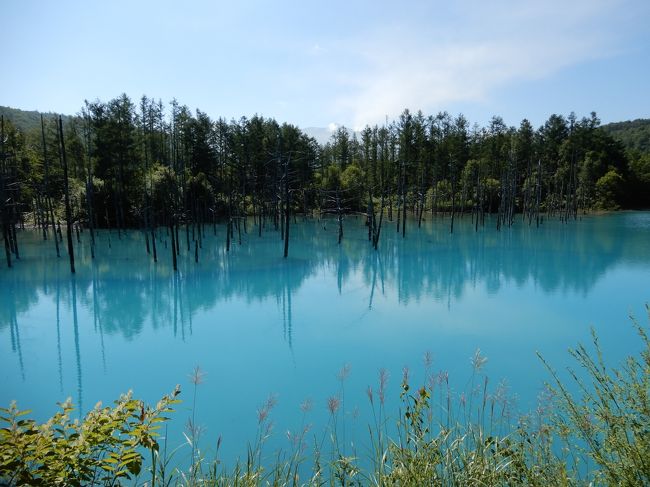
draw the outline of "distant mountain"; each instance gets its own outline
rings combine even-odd
[[[334,132],[328,128],[324,127],[307,127],[301,129],[305,134],[316,139],[319,144],[323,145],[330,141],[331,136]]]
[[[329,127],[313,127],[301,128],[302,131],[307,135],[314,138],[322,145],[328,142],[331,142],[331,138],[332,136],[340,126],[335,124],[331,125],[335,128]],[[351,138],[356,135],[359,140],[361,136],[361,132],[352,130],[348,128],[347,130]]]
[[[0,115],[4,116],[5,120],[9,120],[15,126],[25,133],[35,129],[40,130],[40,118],[41,112],[35,111],[29,111],[12,108],[10,107],[0,106]],[[59,114],[48,112],[43,114],[44,118],[52,118]],[[62,115],[64,122],[73,117],[68,115]]]
[[[601,126],[608,134],[622,142],[627,149],[633,149],[645,152],[650,153],[650,119],[637,119],[635,120],[611,123]]]

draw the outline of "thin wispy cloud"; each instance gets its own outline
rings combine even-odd
[[[369,38],[353,40],[346,45],[350,55],[357,57],[365,69],[338,73],[338,79],[347,83],[348,87],[335,101],[336,111],[349,114],[355,128],[383,121],[386,116],[393,118],[405,108],[430,110],[444,109],[454,102],[481,102],[488,99],[493,91],[515,82],[546,77],[568,66],[611,54],[615,36],[610,26],[623,4],[617,1],[585,1],[571,2],[549,1],[529,5],[509,2],[491,3],[463,2],[454,21],[428,29],[422,26],[426,19],[414,19],[407,25],[397,25],[373,33]]]

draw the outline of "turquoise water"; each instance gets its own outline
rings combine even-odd
[[[197,391],[196,415],[203,428],[201,445],[209,452],[220,435],[226,461],[245,454],[246,443],[255,439],[258,409],[271,393],[279,400],[271,416],[276,427],[272,447],[288,446],[285,431],[299,429],[302,419],[300,404],[309,397],[314,405],[307,419],[319,433],[327,420],[326,398],[342,392],[338,372],[349,364],[341,415],[348,442],[367,439],[367,385],[377,386],[379,368],[389,371],[388,408],[396,411],[402,367],[410,366],[416,380],[421,377],[423,353],[431,352],[434,370],[447,370],[456,390],[462,390],[470,375],[470,358],[478,347],[488,359],[485,369],[492,385],[504,379],[522,411],[534,408],[544,380],[550,379],[534,352],[538,351],[559,370],[570,362],[566,348],[589,342],[589,328],[593,326],[601,337],[606,356],[612,364],[641,348],[627,315],[634,314],[645,324],[645,303],[650,302],[650,212],[626,212],[585,218],[568,224],[548,220],[538,229],[518,222],[513,228],[497,232],[492,223],[476,233],[468,217],[458,222],[452,235],[446,219],[429,220],[418,230],[411,221],[404,240],[387,221],[377,253],[371,248],[362,218],[346,218],[344,242],[339,246],[335,221],[300,221],[291,227],[290,258],[283,259],[279,233],[251,228],[226,254],[224,226],[206,226],[198,265],[194,260],[194,248],[186,251],[184,231],[178,273],[173,273],[165,229],[159,236],[157,265],[146,255],[143,234],[132,230],[119,239],[116,232],[99,231],[95,261],[90,259],[88,231],[81,234],[81,245],[77,245],[77,274],[71,278],[66,257],[57,259],[52,240],[44,242],[36,231],[20,232],[21,258],[12,269],[0,266],[0,403],[6,405],[14,399],[41,420],[56,411],[55,403],[69,397],[85,411],[100,401],[107,403],[129,389],[151,403],[181,383],[183,400],[168,434],[170,447],[183,444],[182,428],[190,413],[193,393],[189,375],[197,364],[207,375]],[[180,458],[190,453],[181,447]]]

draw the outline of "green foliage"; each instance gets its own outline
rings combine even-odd
[[[638,154],[638,153],[631,156],[630,161],[630,169],[633,177],[640,183],[646,186],[650,191],[650,153],[646,154]]]
[[[178,386],[171,394],[163,397],[154,408],[146,406],[140,401],[132,398],[131,393],[121,396],[115,403],[115,407],[103,407],[99,404],[80,421],[71,417],[74,408],[69,400],[59,405],[62,409],[42,425],[25,417],[30,411],[20,411],[14,402],[6,409],[0,409],[0,421],[4,426],[0,431],[0,479],[12,485],[74,486],[79,485],[115,485],[120,483],[120,479],[129,479],[140,474],[143,462],[142,450],[157,452],[159,448],[156,439],[161,423],[168,419],[163,415],[172,411],[172,406],[179,402],[176,398],[180,392]]]
[[[341,176],[341,184],[343,189],[349,191],[361,191],[363,187],[363,179],[364,175],[360,167],[355,164],[351,164],[342,171]]]
[[[321,188],[326,191],[334,191],[341,188],[341,168],[337,165],[330,165],[325,167],[321,174],[319,174],[319,179],[318,183]]]
[[[177,177],[174,171],[170,168],[158,165],[156,165],[152,170],[151,176],[152,198],[154,206],[158,208],[167,216],[175,215],[178,210],[179,200]]]
[[[356,163],[352,163],[345,168],[341,174],[340,178],[342,189],[346,192],[348,196],[347,200],[353,210],[360,210],[363,206],[364,175],[362,170]]]
[[[613,210],[620,208],[619,201],[620,203],[621,192],[624,182],[622,176],[614,169],[610,169],[606,174],[597,180],[595,186],[596,192],[597,206],[602,209]]]

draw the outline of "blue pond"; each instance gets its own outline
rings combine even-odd
[[[423,376],[422,354],[430,351],[434,369],[447,372],[456,390],[464,389],[471,374],[470,358],[478,347],[488,360],[484,369],[492,385],[504,380],[522,412],[532,408],[548,374],[536,354],[537,350],[558,370],[572,363],[566,349],[590,341],[589,328],[594,327],[601,339],[607,360],[612,364],[641,349],[628,315],[646,324],[645,303],[650,302],[650,212],[623,212],[582,218],[567,224],[549,219],[538,229],[518,219],[514,227],[498,232],[491,220],[476,232],[468,216],[457,222],[451,235],[447,218],[427,219],[420,229],[410,220],[405,238],[395,232],[395,222],[385,222],[378,252],[371,248],[363,218],[347,217],[343,242],[338,246],[335,220],[299,220],[291,227],[290,258],[283,260],[280,233],[265,228],[260,238],[252,222],[227,254],[224,225],[206,226],[197,264],[193,245],[188,253],[182,228],[178,273],[172,272],[169,240],[165,230],[158,230],[158,264],[146,252],[143,234],[135,230],[123,233],[99,231],[95,260],[90,257],[88,231],[81,233],[77,249],[77,274],[71,277],[65,252],[57,259],[52,239],[44,241],[37,231],[19,232],[21,259],[10,269],[0,266],[0,403],[4,406],[13,400],[42,420],[56,411],[56,402],[70,397],[83,412],[132,388],[136,396],[152,403],[179,383],[184,393],[167,435],[170,448],[184,444],[183,427],[191,413],[193,390],[189,376],[196,365],[206,374],[197,389],[195,409],[198,423],[202,426],[201,446],[208,456],[221,436],[223,457],[229,461],[246,454],[246,443],[255,439],[259,408],[271,393],[278,399],[271,416],[275,426],[271,449],[287,444],[286,431],[301,428],[301,403],[310,398],[314,406],[307,419],[318,436],[328,420],[327,399],[335,395],[344,400],[341,412],[347,443],[363,444],[369,420],[367,386],[377,387],[379,369],[388,370],[387,410],[397,413],[402,368],[409,366],[416,382]],[[342,382],[338,372],[347,364],[350,375]],[[189,449],[181,447],[178,459],[189,457]]]

